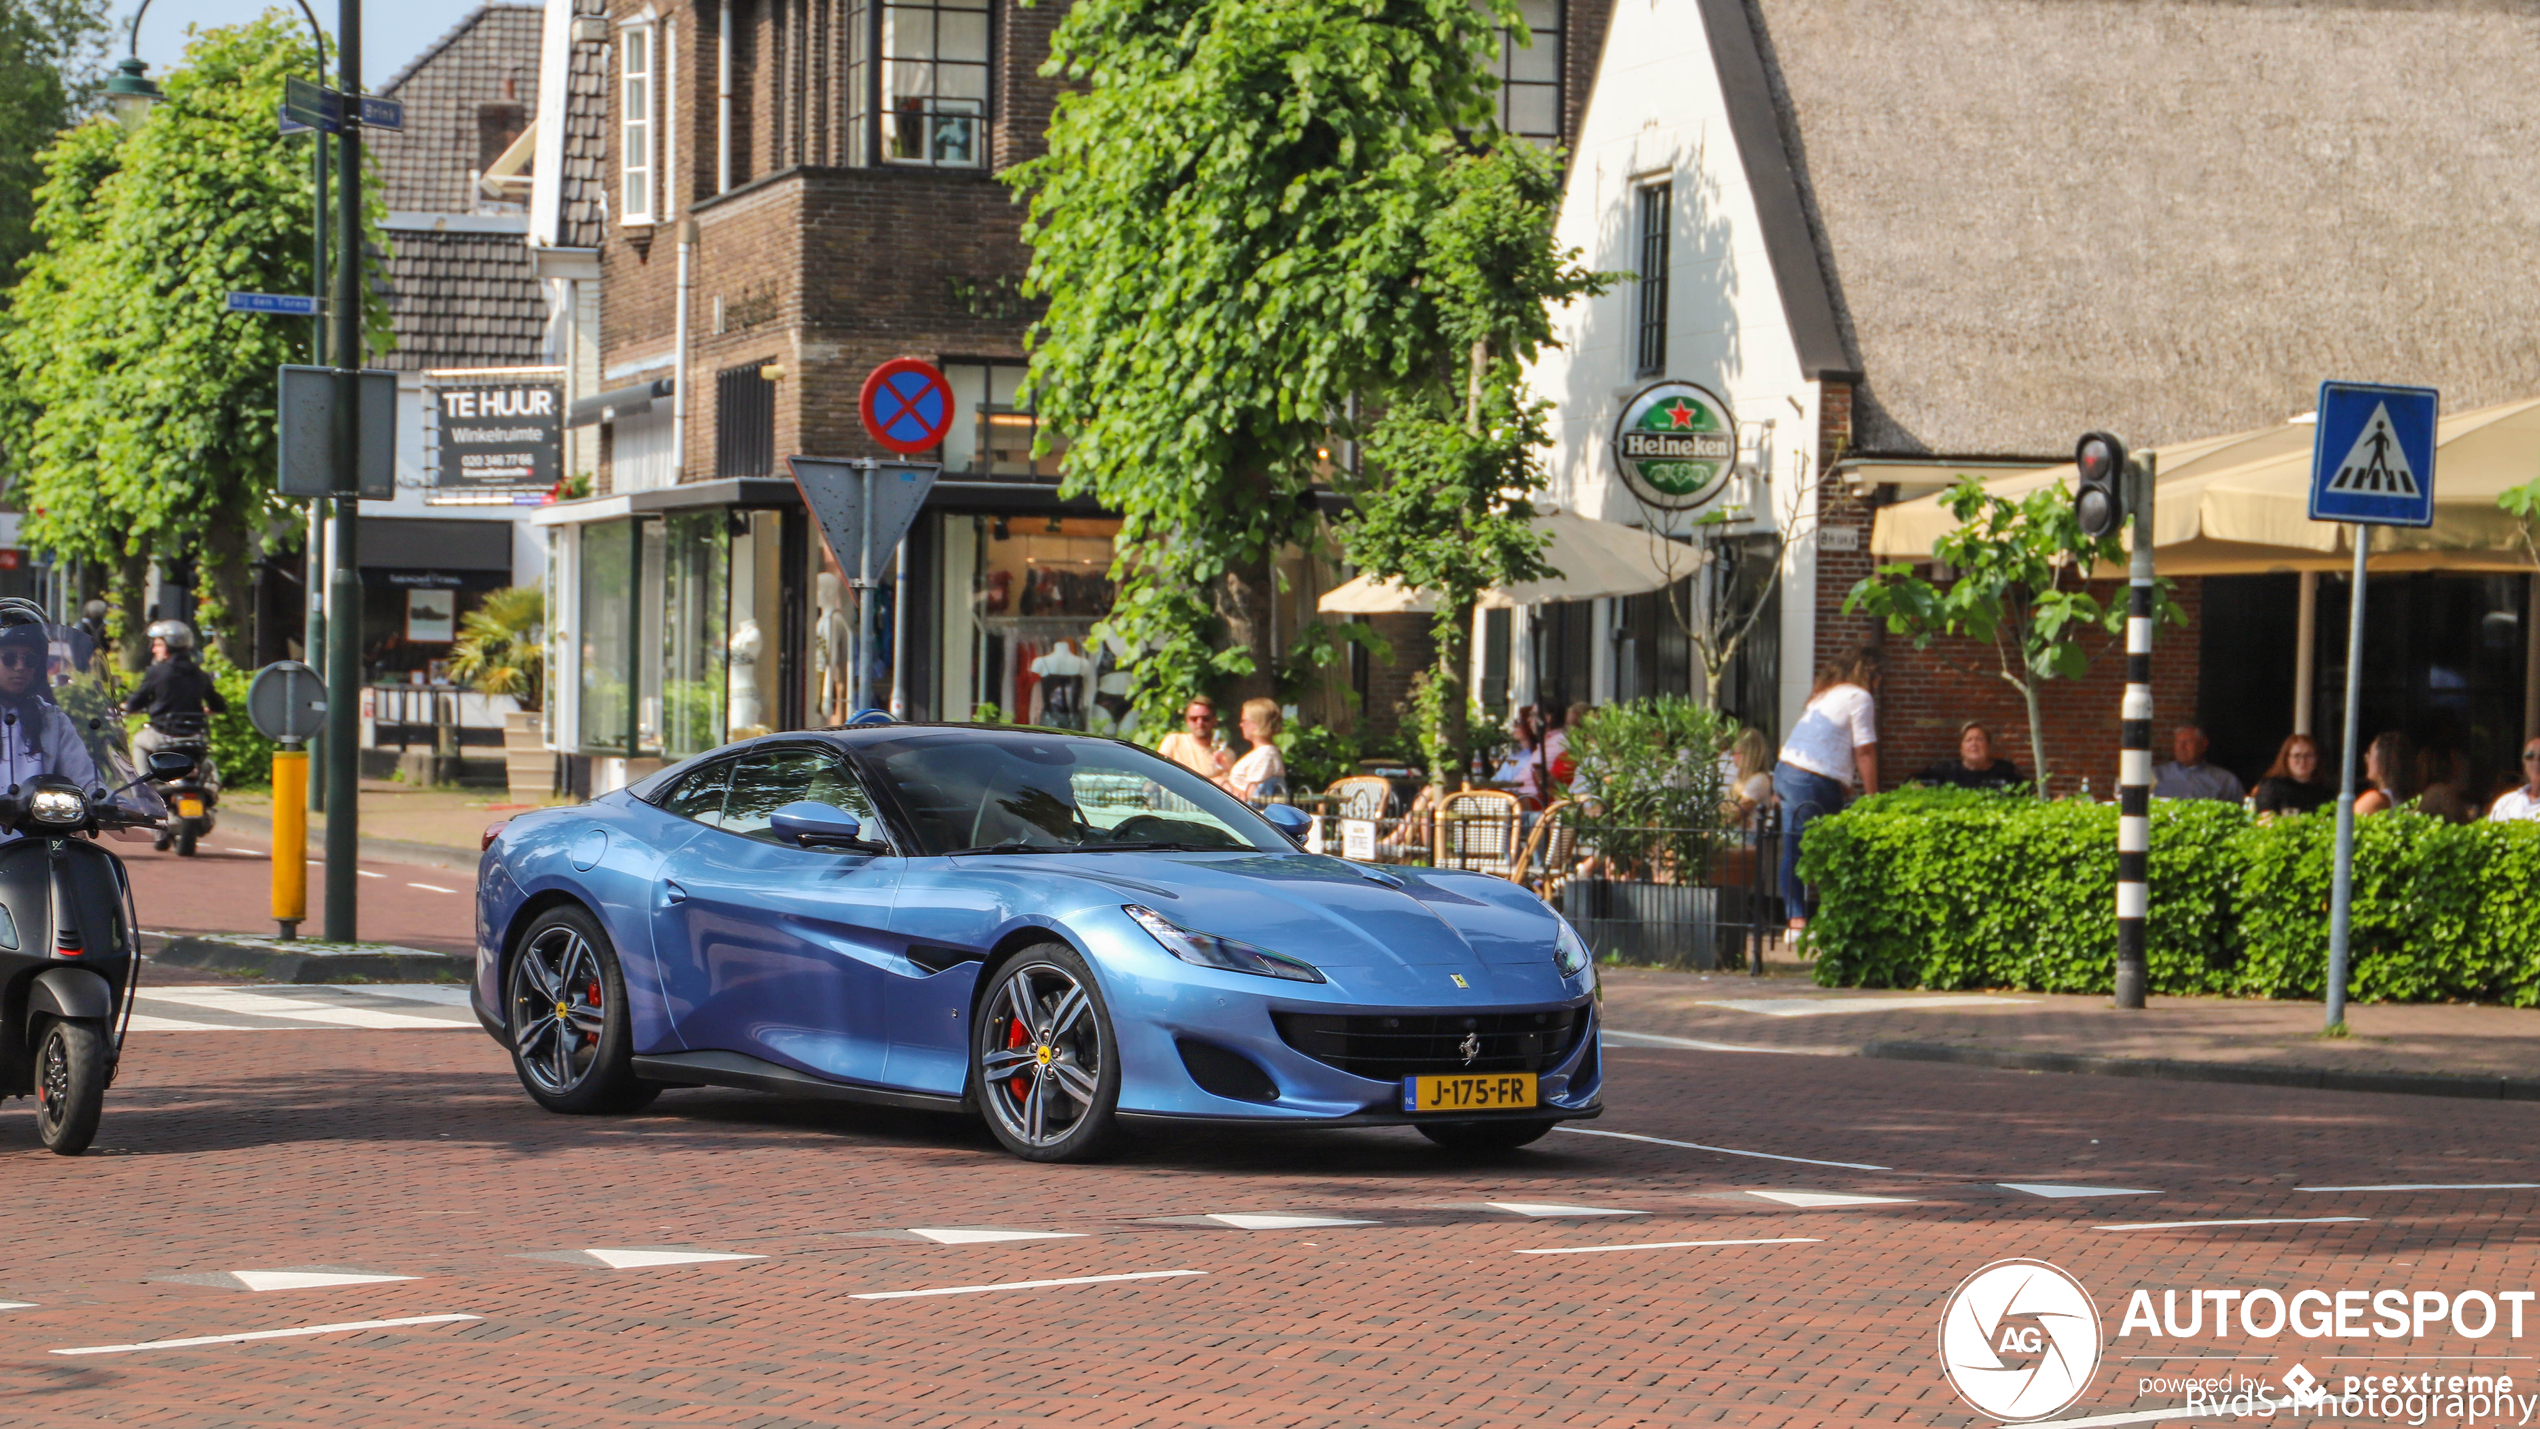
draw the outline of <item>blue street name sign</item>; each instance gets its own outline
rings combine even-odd
[[[2314,466],[2308,513],[2312,520],[2419,527],[2430,526],[2433,518],[2435,449],[2439,399],[2436,389],[2327,381],[2320,386],[2316,422]]]
[[[368,95],[358,96],[359,122],[366,127],[403,131],[403,106],[401,101]]]
[[[308,317],[318,315],[318,299],[309,295],[288,295],[233,291],[227,295],[226,307],[229,311],[288,315]]]
[[[335,91],[298,77],[287,77],[283,111],[284,120],[332,134],[342,132],[341,96]]]
[[[311,132],[312,126],[301,122],[294,118],[288,105],[278,107],[279,132],[283,135]]]

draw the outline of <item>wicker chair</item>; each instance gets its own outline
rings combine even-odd
[[[1531,888],[1548,903],[1557,903],[1562,886],[1574,875],[1578,841],[1575,822],[1581,811],[1577,801],[1563,798],[1542,812],[1526,841],[1517,864],[1516,880]]]
[[[1332,804],[1333,816],[1337,818],[1375,820],[1383,818],[1392,812],[1395,800],[1391,782],[1383,777],[1368,775],[1354,775],[1335,780],[1324,793]]]
[[[1521,842],[1522,812],[1516,795],[1500,790],[1467,790],[1445,796],[1437,816],[1436,852],[1439,867],[1481,872],[1522,882]]]

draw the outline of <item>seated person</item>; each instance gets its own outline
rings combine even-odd
[[[2315,811],[2335,801],[2337,791],[2325,780],[2319,746],[2310,735],[2294,733],[2285,739],[2273,764],[2253,791],[2255,812],[2262,817],[2285,813],[2306,813]]]
[[[2027,786],[2014,762],[1994,757],[1990,730],[1979,721],[1969,721],[1961,726],[1958,759],[1929,766],[1913,775],[1914,781],[1929,785],[1989,790],[2019,790]]]
[[[2227,770],[2204,762],[2211,742],[2200,726],[2182,725],[2175,729],[2173,739],[2174,761],[2162,764],[2155,770],[2153,795],[2164,799],[2200,799],[2239,803],[2247,796],[2237,776]]]
[[[35,623],[0,628],[0,788],[23,785],[42,773],[69,777],[86,793],[100,786],[97,766],[71,717],[54,702],[46,678],[50,653],[47,627]]]

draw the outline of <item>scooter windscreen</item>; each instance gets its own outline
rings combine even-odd
[[[0,788],[25,784],[42,774],[60,775],[75,781],[102,813],[135,821],[165,818],[167,809],[156,789],[138,778],[120,703],[121,677],[85,631],[59,624],[25,624],[0,627]]]

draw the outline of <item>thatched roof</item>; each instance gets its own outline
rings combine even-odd
[[[1856,407],[1856,448],[1872,452],[2056,454],[2094,425],[2147,444],[2262,426],[2310,410],[2323,377],[2434,384],[2454,410],[2540,392],[2540,286],[2528,278],[2540,250],[2540,2],[2495,0],[1745,0],[1850,358],[1866,382]]]

